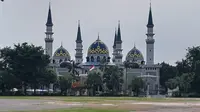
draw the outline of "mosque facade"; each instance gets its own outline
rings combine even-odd
[[[89,46],[87,53],[86,61],[84,63],[83,60],[83,48],[80,24],[79,22],[78,27],[77,35],[75,43],[76,47],[75,49],[76,53],[75,54],[75,58],[74,62],[78,64],[78,65],[82,68],[78,70],[80,75],[80,76],[87,77],[87,74],[91,66],[95,66],[97,68],[101,65],[101,60],[105,60],[107,63],[107,65],[113,66],[117,66],[124,69],[124,81],[123,88],[124,90],[128,90],[128,85],[130,85],[131,84],[134,77],[141,77],[144,81],[146,86],[143,90],[148,94],[159,94],[160,82],[159,83],[160,75],[160,71],[161,65],[157,64],[154,63],[154,44],[155,42],[153,29],[154,27],[151,8],[150,6],[147,28],[147,37],[145,41],[146,43],[146,62],[144,59],[143,55],[139,49],[134,46],[126,55],[125,61],[124,59],[123,61],[122,44],[123,44],[121,34],[120,23],[118,24],[118,28],[113,39],[113,49],[112,53],[110,52],[109,52],[108,48],[104,42],[100,40],[99,35],[98,36],[96,40]],[[60,65],[62,63],[71,61],[71,56],[69,52],[61,45],[53,54],[53,40],[54,42],[53,33],[53,24],[52,19],[51,8],[49,7],[48,15],[47,19],[46,28],[45,48],[46,54],[50,55],[51,61],[50,65],[54,68],[54,69],[58,76],[63,74],[63,73],[69,71],[65,68],[61,68]],[[124,65],[124,61],[129,62],[136,63],[140,67],[134,68],[126,68]]]

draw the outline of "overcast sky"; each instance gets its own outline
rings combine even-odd
[[[88,47],[97,39],[98,31],[100,34],[100,38],[109,48],[110,55],[111,57],[114,37],[114,31],[119,19],[121,22],[121,29],[123,44],[123,50],[124,58],[129,50],[133,47],[135,42],[137,48],[141,51],[146,59],[146,45],[145,41],[146,37],[146,27],[149,9],[149,0],[51,0],[53,21],[54,25],[54,42],[53,44],[54,52],[60,45],[63,41],[63,46],[70,52],[70,56],[74,58],[75,50],[75,41],[77,33],[77,23],[79,19],[81,22],[81,27],[84,51],[84,61],[86,56]],[[178,60],[184,59],[187,47],[196,46],[200,44],[200,4],[200,0],[152,0],[152,8],[155,27],[154,26],[155,32],[155,63],[164,61],[173,64]],[[5,0],[5,2],[0,4],[0,47],[11,46],[15,43],[30,42],[36,45],[44,46],[45,30],[45,26],[48,10],[49,0]]]

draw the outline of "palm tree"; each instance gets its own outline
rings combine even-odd
[[[71,60],[70,61],[66,61],[60,64],[60,67],[63,68],[67,68],[69,71],[68,72],[72,73],[74,80],[78,81],[79,79],[79,71],[78,73],[77,69],[81,69],[81,67],[77,66],[79,65],[74,62],[76,61]]]

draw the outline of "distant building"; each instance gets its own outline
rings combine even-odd
[[[134,63],[139,66],[136,68],[125,67],[124,65],[123,58],[122,39],[121,35],[120,22],[118,24],[118,28],[116,32],[115,32],[112,56],[112,58],[109,56],[111,55],[109,51],[107,46],[101,40],[99,34],[96,40],[92,43],[88,49],[87,57],[86,58],[86,62],[83,62],[83,48],[80,24],[80,21],[78,24],[78,28],[76,40],[76,47],[75,52],[76,50],[75,59],[75,63],[78,63],[81,68],[79,71],[80,74],[87,74],[87,73],[91,66],[95,66],[97,68],[99,67],[102,59],[106,60],[107,64],[112,66],[115,65],[121,67],[119,68],[124,68],[124,82],[123,89],[126,90],[128,89],[128,85],[130,85],[132,81],[135,76],[143,78],[145,82],[146,86],[144,90],[145,91],[149,94],[158,94],[160,82],[159,83],[160,73],[160,69],[161,65],[155,64],[154,63],[154,47],[155,39],[153,38],[154,34],[153,29],[154,27],[151,7],[150,7],[147,27],[146,50],[146,61],[145,63],[143,55],[140,51],[134,44],[134,46],[128,53],[126,56],[125,62],[130,63]],[[46,26],[46,30],[45,47],[46,53],[50,56],[52,61],[51,65],[55,70],[58,75],[60,75],[64,72],[65,72],[69,71],[65,68],[61,68],[60,65],[62,63],[71,60],[71,56],[69,52],[62,45],[53,53],[53,40],[54,42],[53,35],[53,25],[51,11],[51,7],[49,7],[48,16]]]

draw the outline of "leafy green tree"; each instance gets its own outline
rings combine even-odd
[[[200,85],[200,46],[196,46],[198,47],[192,47],[187,49],[188,53],[187,51],[185,62],[187,64],[184,64],[188,66],[184,68],[188,71],[184,72],[185,73],[193,74],[194,72],[194,79],[191,83],[191,92],[195,92],[200,93],[199,86],[197,85]]]
[[[93,71],[89,72],[86,82],[87,87],[92,89],[93,95],[97,94],[95,93],[98,88],[102,87],[103,82],[102,79],[102,74],[100,72],[96,71]]]
[[[191,66],[189,66],[188,60],[182,59],[181,61],[177,61],[176,64],[177,71],[177,75],[180,76],[184,73],[188,73],[191,72]]]
[[[67,94],[67,90],[70,89],[71,89],[73,78],[71,75],[66,75],[62,76],[59,76],[58,80],[59,78],[58,83],[61,91],[61,95],[65,94],[66,95]]]
[[[117,94],[117,92],[118,92],[122,89],[123,79],[123,69],[119,68],[116,66],[110,66],[106,68],[105,71],[103,75],[103,81],[106,85],[106,86],[112,93],[113,94]]]
[[[47,87],[49,87],[50,84],[54,84],[57,80],[57,76],[54,70],[47,68],[46,68],[43,73],[41,77],[40,82],[39,82],[41,86],[43,85]]]
[[[179,85],[178,78],[177,80],[178,77],[174,78],[170,79],[166,82],[165,83],[166,87],[170,89],[174,89]]]
[[[184,93],[188,93],[191,88],[191,84],[194,79],[194,75],[196,74],[193,73],[185,73],[181,75],[178,79],[179,86],[180,92]]]
[[[15,75],[15,77],[19,78],[24,88],[26,95],[26,88],[27,86],[31,86],[35,89],[34,90],[40,85],[38,85],[42,76],[42,74],[45,69],[48,65],[50,63],[49,56],[44,54],[44,51],[41,46],[28,45],[28,43],[24,43],[15,45],[14,44],[14,48],[12,49],[9,47],[4,48],[0,50],[1,56],[0,58],[2,59],[1,63],[4,69],[9,73]]]
[[[6,90],[11,90],[11,89],[19,87],[20,83],[19,79],[12,74],[7,73],[9,72],[4,71],[0,71],[0,91],[1,89],[3,94],[4,92],[5,94]]]
[[[140,92],[141,89],[144,88],[144,80],[143,82],[142,78],[138,77],[135,77],[132,81],[131,85],[132,91],[133,91],[137,94],[135,95],[138,96]]]
[[[166,82],[170,79],[175,78],[177,75],[177,71],[176,67],[168,64],[164,62],[161,63],[162,66],[160,70],[160,82],[161,86],[165,88],[165,92],[167,91],[167,87],[170,85],[166,85],[167,83]],[[172,81],[174,80],[169,80]]]

